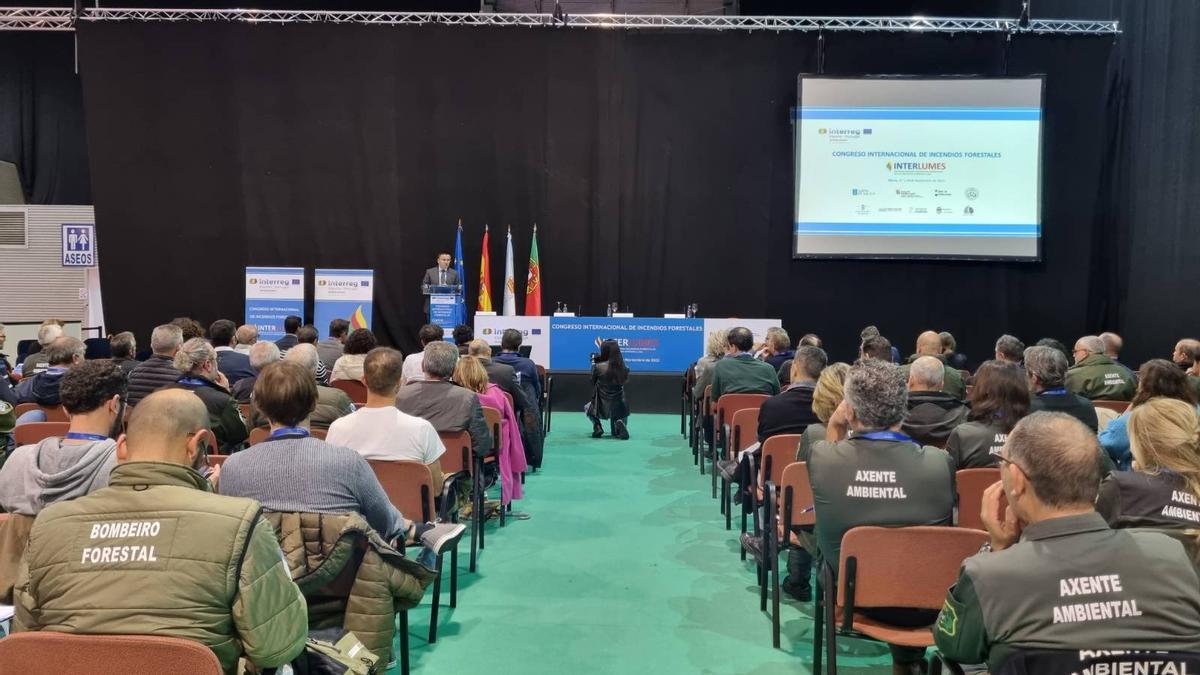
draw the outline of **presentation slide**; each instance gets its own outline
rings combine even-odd
[[[1040,225],[1042,78],[842,78],[801,76],[795,118],[795,207],[794,258],[931,258],[1040,260]]]

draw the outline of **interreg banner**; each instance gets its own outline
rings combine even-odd
[[[261,340],[275,340],[283,336],[283,322],[288,315],[303,316],[305,294],[304,283],[304,269],[293,267],[246,267],[245,318],[247,323],[257,328]]]
[[[522,333],[522,347],[527,346],[531,348],[529,357],[537,364],[549,370],[551,361],[550,332],[550,316],[490,316],[476,314],[474,318],[474,334],[493,346],[500,346],[505,329],[515,329]]]
[[[552,370],[585,371],[591,368],[591,355],[599,352],[602,340],[613,339],[617,341],[627,366],[634,372],[664,372],[681,373],[702,354],[704,339],[704,319],[610,318],[564,318],[556,317],[551,319]]]
[[[351,331],[361,328],[371,329],[374,284],[373,270],[339,269],[315,269],[314,301],[314,324],[322,336],[326,336],[330,322],[336,319],[344,319],[349,322]]]

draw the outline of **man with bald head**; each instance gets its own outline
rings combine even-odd
[[[258,501],[213,494],[208,481],[195,471],[212,448],[206,407],[190,390],[170,389],[150,394],[133,410],[127,433],[118,440],[118,465],[112,472],[108,487],[71,501],[54,504],[41,511],[33,529],[15,590],[14,632],[42,630],[80,634],[149,634],[194,640],[211,648],[226,673],[235,673],[242,655],[261,668],[274,668],[289,662],[303,651],[308,629],[306,604],[282,560],[273,529],[262,516]]]
[[[908,389],[907,410],[901,430],[922,445],[931,445],[944,448],[951,433],[955,428],[966,421],[969,410],[962,400],[943,392],[945,366],[934,356],[921,356],[909,366],[907,384]]]
[[[908,358],[904,367],[906,379],[911,364],[921,357],[928,356],[935,358],[941,363],[943,370],[943,378],[942,391],[956,399],[962,400],[965,396],[965,385],[961,373],[947,363],[945,355],[943,351],[941,335],[933,331],[925,331],[918,336],[916,346],[916,353]]]
[[[1101,473],[1099,444],[1094,433],[1073,417],[1060,413],[1036,412],[1021,420],[1009,434],[1000,456],[1000,480],[985,491],[981,515],[991,541],[963,563],[957,584],[950,590],[933,633],[941,654],[959,663],[988,663],[994,673],[1004,659],[1021,650],[1059,650],[1067,668],[1025,662],[1022,672],[1082,672],[1080,650],[1150,650],[1194,652],[1200,649],[1200,580],[1179,540],[1150,531],[1112,530],[1094,508]]]
[[[1105,343],[1099,336],[1083,336],[1076,341],[1073,352],[1074,364],[1067,370],[1066,385],[1069,391],[1091,400],[1109,400],[1128,401],[1132,399],[1136,388],[1134,380],[1128,370],[1117,364],[1105,354]]]
[[[1105,348],[1105,355],[1109,357],[1113,362],[1128,372],[1132,378],[1136,381],[1136,373],[1130,368],[1119,360],[1119,356],[1120,352],[1123,348],[1123,338],[1119,335],[1113,332],[1103,332],[1099,336],[1103,343]]]

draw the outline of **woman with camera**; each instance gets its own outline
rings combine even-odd
[[[593,395],[586,412],[593,425],[592,438],[598,438],[603,436],[602,418],[610,420],[610,429],[613,436],[623,440],[628,440],[627,420],[629,412],[625,397],[624,386],[628,379],[629,373],[617,342],[611,339],[602,341],[599,354],[594,359],[592,370]]]

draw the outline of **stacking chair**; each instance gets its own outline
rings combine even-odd
[[[693,444],[693,450],[701,475],[705,475],[705,445],[710,441],[704,432],[704,422],[712,417],[711,385],[706,385],[702,396],[697,402],[697,412],[695,418],[696,429]]]
[[[16,426],[13,430],[13,436],[16,446],[35,444],[47,438],[56,436],[60,437],[65,436],[69,428],[69,422],[42,422],[40,423],[27,423]]]
[[[759,414],[759,408],[746,408],[733,413],[731,429],[732,443],[727,444],[725,459],[736,461],[738,454],[756,442]],[[725,524],[727,530],[731,529],[731,520],[733,483],[737,473],[737,467],[717,469],[714,473],[720,473],[721,485],[721,509],[725,516]],[[745,532],[745,510],[743,508],[742,531]],[[751,486],[742,486],[746,488]]]
[[[392,504],[410,521],[420,517],[422,522],[433,522],[437,516],[434,501],[435,491],[432,474],[426,465],[415,461],[368,460],[372,469]],[[443,565],[440,553],[437,562],[437,577],[434,582],[429,639],[431,644],[436,642]],[[451,550],[450,593],[450,608],[456,608],[458,543]]]
[[[446,450],[439,460],[443,473],[447,478],[443,486],[444,503],[449,505],[442,509],[444,517],[448,515],[450,520],[457,523],[458,513],[454,507],[453,496],[458,482],[462,480],[470,480],[472,497],[471,530],[471,544],[469,570],[475,573],[477,566],[477,551],[482,530],[482,517],[483,501],[476,477],[476,465],[472,458],[472,443],[468,431],[438,432]]]
[[[215,654],[206,646],[198,642],[182,638],[144,635],[82,635],[42,631],[12,634],[0,641],[0,662],[25,675],[57,675],[74,672],[96,675],[124,675],[128,673],[186,673],[190,675],[222,675],[223,670]]]
[[[693,410],[693,406],[691,390],[695,383],[695,364],[692,363],[685,372],[682,378],[681,407],[680,419],[681,431],[681,435],[688,436],[688,424],[690,411]]]
[[[367,390],[365,385],[361,381],[340,379],[331,382],[330,386],[338,389],[346,393],[353,403],[357,406],[362,406],[366,404],[367,396]]]
[[[479,473],[482,481],[482,465],[494,463],[498,465],[500,452],[503,444],[502,427],[502,414],[500,410],[489,406],[483,406],[484,416],[492,435],[493,443],[492,452],[481,460]],[[501,528],[505,526],[505,513],[506,509],[501,506],[499,518]],[[484,529],[480,530],[480,548],[484,548]],[[496,481],[500,487],[502,500],[503,498],[502,483]],[[486,505],[486,495],[480,500]]]
[[[46,422],[69,422],[69,417],[64,409],[60,406],[43,406],[36,403],[21,403],[16,406],[14,410],[14,415],[17,419],[26,412],[37,410],[42,410],[46,415]]]
[[[325,440],[327,436],[328,430],[327,428],[317,427],[313,427],[309,429],[311,437],[323,440]]]
[[[552,398],[551,396],[554,378],[548,374],[545,367],[536,364],[536,371],[541,381],[542,387],[542,399],[541,404],[544,418],[543,423],[543,430],[544,434],[550,433],[551,413],[552,409],[551,404]]]
[[[250,403],[239,403],[238,407],[242,417],[248,423],[252,421],[253,416],[253,412],[252,407]]]
[[[779,557],[781,552],[798,545],[793,543],[792,527],[810,527],[815,525],[814,499],[805,462],[792,462],[782,469],[779,484],[768,480],[766,487],[764,534],[761,552],[754,552],[759,572],[760,594],[760,610],[766,611],[768,577],[770,579],[772,606],[772,643],[775,648],[780,647],[780,600]]]
[[[1122,415],[1130,406],[1130,402],[1126,401],[1098,400],[1093,400],[1092,403],[1095,408],[1106,408],[1114,411]]]
[[[739,410],[750,408],[758,409],[769,396],[765,394],[736,393],[722,395],[715,403],[713,407],[714,423],[713,421],[714,439],[711,456],[712,470],[712,497],[717,499],[717,472],[716,465],[717,459],[729,445],[729,433],[725,427],[732,424],[733,415]]]
[[[767,438],[762,444],[758,463],[755,468],[756,480],[754,487],[750,492],[752,501],[750,510],[753,515],[753,532],[755,536],[762,536],[762,528],[758,514],[760,504],[764,501],[765,487],[768,483],[780,486],[784,469],[795,461],[796,450],[801,438],[801,434],[782,434]],[[742,531],[746,532],[746,516],[743,510],[742,519]],[[741,551],[741,559],[745,561],[746,551],[744,546]]]
[[[906,608],[936,611],[942,607],[948,590],[956,581],[962,561],[977,552],[988,536],[982,531],[962,528],[925,526],[895,528],[864,526],[851,529],[843,537],[835,593],[831,567],[824,563],[819,576],[813,650],[813,673],[821,672],[822,640],[828,657],[828,673],[836,675],[836,638],[838,634],[874,640],[902,646],[926,648],[933,645],[932,625],[914,628],[891,625],[869,617],[858,610],[865,608]]]
[[[1000,480],[1000,471],[998,467],[988,468],[963,469],[956,472],[955,478],[958,506],[958,527],[979,530],[984,529],[981,518],[981,513],[983,492],[994,483]]]

